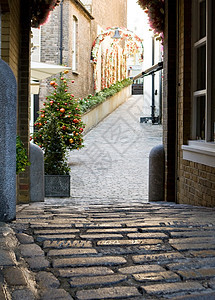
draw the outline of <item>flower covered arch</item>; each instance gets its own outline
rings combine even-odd
[[[136,34],[129,30],[125,28],[119,27],[109,27],[104,31],[100,34],[97,37],[93,43],[92,48],[91,56],[91,60],[94,64],[94,80],[95,84],[94,89],[97,91],[110,86],[118,81],[127,78],[127,58],[131,55],[137,55],[139,62],[143,62],[143,45],[142,41]],[[118,30],[121,38],[115,39],[113,38],[114,34],[116,30]]]
[[[118,29],[121,36],[121,39],[126,39],[127,50],[132,50],[128,48],[130,44],[131,48],[138,50],[137,49],[140,51],[140,56],[142,56],[143,52],[143,45],[142,41],[136,34],[129,30],[125,28],[121,27],[108,27],[103,33],[99,34],[95,40],[94,41],[92,46],[92,50],[91,57],[93,62],[96,63],[97,63],[97,58],[99,50],[101,44],[105,39],[107,37],[112,37],[114,34],[116,29]],[[117,42],[117,39],[113,39],[113,42]]]

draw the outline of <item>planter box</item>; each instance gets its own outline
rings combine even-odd
[[[128,100],[128,99],[131,95],[131,85],[127,87],[125,87],[120,91],[111,97],[107,98],[103,103],[97,105],[96,107],[82,115],[82,120],[86,125],[85,130],[84,128],[84,133],[86,133],[92,128],[95,126],[106,117],[111,113],[119,106]]]
[[[45,175],[45,197],[70,197],[70,175]]]

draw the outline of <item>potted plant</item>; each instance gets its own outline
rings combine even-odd
[[[67,162],[67,151],[70,150],[79,149],[83,147],[83,135],[84,125],[82,121],[78,102],[74,97],[74,95],[68,92],[68,80],[62,75],[59,80],[52,80],[50,84],[53,90],[51,94],[47,97],[43,104],[44,108],[40,110],[38,119],[35,123],[35,131],[31,138],[40,147],[44,150],[44,160],[45,182],[45,197],[70,197],[70,178],[69,171],[70,169]]]

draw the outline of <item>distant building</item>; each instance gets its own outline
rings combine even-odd
[[[92,63],[91,56],[92,46],[93,42],[100,33],[108,27],[120,26],[125,27],[127,26],[127,0],[112,0],[108,1],[102,0],[85,0],[81,1],[77,0],[63,0],[60,5],[50,16],[48,22],[41,27],[39,56],[41,62],[56,64],[63,64],[72,68],[67,77],[75,81],[70,87],[75,97],[84,97],[91,93],[94,93],[94,64]],[[47,90],[46,85],[42,84],[40,90],[40,97],[45,97],[47,94]]]

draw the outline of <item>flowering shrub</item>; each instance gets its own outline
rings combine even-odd
[[[105,101],[107,98],[112,96],[118,92],[124,87],[128,86],[128,85],[132,84],[132,80],[128,78],[123,80],[122,81],[112,85],[108,88],[106,88],[98,92],[94,95],[91,95],[91,94],[86,97],[82,99],[79,99],[79,102],[82,113],[83,113],[93,108],[97,105]]]
[[[35,127],[35,132],[31,137],[37,145],[44,150],[45,170],[45,174],[68,174],[68,169],[65,164],[65,154],[67,149],[73,150],[83,148],[83,135],[84,125],[81,119],[81,112],[78,101],[74,97],[74,95],[68,92],[67,87],[68,89],[67,79],[63,76],[57,81],[53,79],[50,83],[54,91],[48,96],[43,104],[44,108],[40,110],[39,116],[34,125]],[[68,71],[64,71],[65,74]]]
[[[162,37],[164,29],[164,0],[138,0],[138,3],[144,10],[148,15],[149,24],[155,34],[159,34]]]

